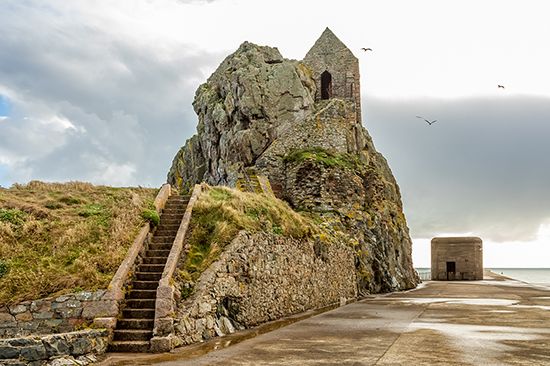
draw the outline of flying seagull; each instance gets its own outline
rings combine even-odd
[[[416,117],[424,120],[428,125],[432,125],[434,123],[438,121],[436,120],[429,121],[429,120],[424,118],[420,116],[416,116]]]
[[[362,48],[360,49],[366,52],[367,51],[374,51],[370,48],[363,48],[365,47]]]
[[[499,84],[497,87],[500,88],[504,89],[505,87],[504,86]]]

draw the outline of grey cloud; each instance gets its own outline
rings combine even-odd
[[[164,181],[173,156],[186,139],[195,132],[196,118],[191,107],[194,90],[204,78],[200,68],[212,67],[221,61],[222,55],[198,50],[183,43],[161,48],[158,54],[154,45],[143,46],[131,39],[91,24],[85,19],[31,2],[8,2],[0,5],[0,69],[0,89],[10,90],[17,98],[13,107],[19,113],[0,123],[0,150],[19,157],[18,165],[9,172],[11,180],[40,179],[87,179],[99,175],[106,164],[136,166],[136,174],[124,184],[157,185]],[[50,130],[39,120],[48,116],[66,117],[75,125],[77,133],[70,128],[62,133]],[[79,169],[71,171],[69,167],[87,167],[86,175]],[[70,155],[71,160],[60,164],[59,158]],[[98,164],[90,164],[89,159],[97,159]],[[40,134],[27,134],[39,128]],[[36,138],[30,143],[29,136]],[[23,117],[34,117],[28,120]]]
[[[191,106],[194,90],[206,78],[200,70],[216,67],[225,55],[201,51],[185,44],[156,46],[143,44],[75,15],[32,1],[3,1],[0,8],[0,90],[7,90],[17,97],[10,101],[14,113],[9,119],[0,121],[0,165],[7,159],[13,163],[7,173],[12,181],[32,179],[61,180],[88,180],[92,182],[156,186],[164,181],[173,156],[186,139],[195,132],[196,118]],[[550,164],[547,158],[550,154],[550,99],[530,97],[506,97],[503,92],[502,98],[454,100],[426,100],[392,101],[366,97],[364,104],[365,125],[369,130],[378,148],[387,158],[401,187],[412,237],[421,238],[444,232],[471,232],[496,240],[526,239],[533,236],[542,219],[550,217]],[[76,127],[63,130],[45,122],[53,116],[69,119]],[[429,127],[414,115],[440,120]]]
[[[365,123],[380,151],[385,154],[401,187],[406,212],[412,236],[418,238],[428,238],[440,233],[453,233],[470,232],[495,241],[522,240],[532,239],[541,223],[550,217],[550,159],[550,122],[550,99],[524,96],[509,97],[505,95],[499,98],[484,98],[453,100],[422,99],[403,101],[392,101],[368,98],[364,101],[366,119]],[[416,118],[416,114],[439,121],[431,126]]]

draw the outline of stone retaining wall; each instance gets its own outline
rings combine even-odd
[[[322,243],[318,241],[303,241],[262,233],[252,235],[242,232],[222,253],[219,260],[203,273],[192,296],[179,304],[179,309],[174,323],[175,327],[174,346],[198,342],[215,336],[219,336],[293,314],[338,303],[343,304],[357,296],[354,252],[344,243]]]
[[[91,310],[96,306],[96,302],[100,300],[104,294],[106,290],[99,290],[94,292],[84,291],[55,297],[51,297],[32,301],[25,301],[17,304],[0,307],[0,338],[24,336],[32,334],[48,334],[75,331],[80,327],[85,326],[93,320],[94,315]]]
[[[100,354],[105,352],[107,346],[108,330],[86,330],[84,331],[57,334],[39,337],[40,336],[4,339],[0,339],[0,365],[70,365],[87,365],[95,360],[94,354]],[[77,357],[75,362],[73,357]]]

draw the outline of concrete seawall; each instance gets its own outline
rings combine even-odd
[[[550,365],[550,289],[531,285],[487,272],[483,281],[425,282],[415,290],[371,297],[312,317],[224,348],[223,343],[235,343],[239,336],[235,335],[220,339],[215,351],[203,354],[197,346],[183,347],[173,353],[139,358],[109,357],[102,365],[262,365],[284,364],[289,365],[468,365]]]

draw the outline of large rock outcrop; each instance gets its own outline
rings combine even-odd
[[[308,74],[309,69],[299,62],[284,59],[276,48],[261,47],[245,41],[235,53],[227,57],[207,81],[198,88],[193,105],[199,119],[197,130],[198,134],[189,140],[176,155],[168,177],[168,182],[177,186],[187,185],[203,181],[215,185],[234,185],[241,167],[253,165],[256,160],[275,139],[291,124],[306,117],[314,103],[315,83]]]
[[[283,59],[276,48],[258,46],[245,42],[235,53],[226,58],[206,83],[198,88],[193,106],[199,117],[198,133],[188,141],[175,157],[168,176],[168,182],[182,189],[202,181],[210,183],[233,186],[244,167],[253,167],[260,173],[268,177],[278,197],[287,200],[294,209],[316,217],[331,230],[345,232],[355,239],[349,245],[354,249],[358,290],[360,294],[407,289],[415,286],[419,280],[412,266],[411,241],[402,208],[399,188],[384,157],[377,152],[368,133],[357,118],[354,100],[335,98],[315,101],[316,83],[310,68],[305,63]]]

